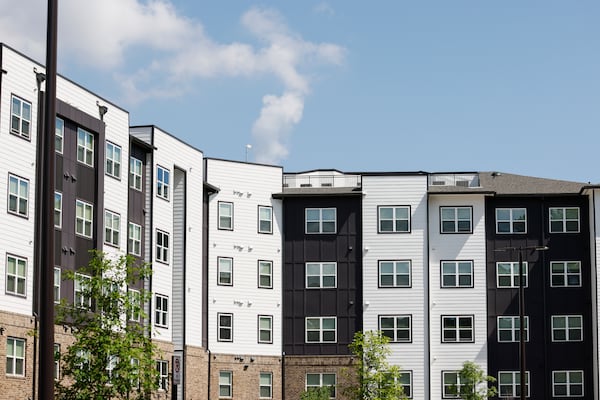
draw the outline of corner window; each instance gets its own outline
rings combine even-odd
[[[133,157],[130,157],[129,174],[129,187],[142,192],[142,165],[143,167],[142,161]]]
[[[550,263],[551,275],[551,287],[581,287],[581,262],[577,261],[554,261]]]
[[[90,295],[89,283],[91,278],[89,276],[77,273],[76,272],[74,282],[74,298],[75,306],[81,308],[88,309],[92,309],[92,299]]]
[[[25,376],[25,353],[26,343],[24,339],[9,337],[7,338],[6,353],[6,375],[10,376],[23,377]]]
[[[104,221],[105,229],[105,243],[114,246],[119,247],[120,239],[120,215],[111,211],[105,210],[105,217]]]
[[[168,391],[169,375],[169,370],[168,361],[164,360],[157,360],[156,365],[157,370],[158,374],[158,391]]]
[[[55,192],[54,199],[54,227],[60,229],[62,226],[62,193],[59,192]]]
[[[9,173],[8,198],[8,211],[9,213],[24,217],[28,217],[28,203],[29,185],[29,181]]]
[[[272,233],[273,229],[272,225],[273,221],[272,207],[264,206],[258,206],[258,233],[264,233],[268,234]]]
[[[442,371],[442,383],[443,389],[442,398],[459,398],[459,394],[464,383],[462,383],[460,379],[460,375],[458,371]]]
[[[233,340],[233,314],[227,313],[218,313],[217,315],[218,325],[217,327],[218,331],[217,341],[232,342]]]
[[[272,333],[273,317],[264,315],[258,315],[258,343],[273,343]]]
[[[218,264],[217,268],[218,272],[218,276],[217,285],[233,286],[233,258],[218,257],[217,262]]]
[[[89,238],[93,237],[92,236],[93,218],[93,205],[89,203],[80,200],[76,200],[76,234]]]
[[[58,267],[54,267],[54,275],[53,279],[54,283],[53,285],[54,303],[60,303],[61,295],[61,269]]]
[[[218,202],[218,229],[223,230],[233,230],[233,203],[227,202]]]
[[[259,376],[259,399],[272,399],[272,373],[268,372],[261,372]]]
[[[142,229],[141,225],[136,224],[129,221],[128,228],[128,252],[133,255],[141,256],[141,238],[142,234],[141,233]]]
[[[552,393],[553,397],[584,397],[584,372],[580,370],[578,371],[552,371]]]
[[[305,325],[306,329],[305,334],[305,339],[306,343],[335,343],[337,340],[337,321],[336,317],[307,317],[305,320]]]
[[[233,384],[232,379],[232,371],[219,371],[219,398],[232,398],[232,388]]]
[[[20,257],[11,255],[7,255],[6,268],[6,293],[24,297],[26,295],[27,259]]]
[[[379,316],[379,329],[382,333],[384,335],[390,338],[390,342],[412,342],[411,327],[411,315],[398,315],[396,316]]]
[[[313,388],[328,387],[330,391],[330,398],[336,398],[336,373],[307,373],[306,376],[306,385],[305,387],[307,391]]]
[[[527,232],[526,226],[527,224],[527,214],[525,208],[498,208],[495,210],[496,216],[496,234],[523,234]]]
[[[169,200],[170,186],[170,171],[167,169],[157,165],[157,178],[156,176],[157,187],[156,185],[157,196],[166,200]]]
[[[516,398],[520,397],[521,393],[520,372],[516,371],[498,371],[498,396],[501,398]],[[529,379],[530,375],[529,371],[526,371],[525,379],[526,389],[526,397],[530,397],[530,390]]]
[[[442,343],[474,342],[473,316],[468,316],[462,315],[460,316],[442,316]]]
[[[386,288],[391,288],[395,287],[402,288],[407,288],[411,287],[411,260],[391,260],[389,261],[379,261],[379,287]]]
[[[265,288],[269,289],[273,287],[272,281],[273,279],[273,261],[258,260],[258,288]]]
[[[155,324],[157,327],[168,328],[168,297],[160,294],[155,294]]]
[[[468,288],[473,287],[473,261],[441,261],[441,288]]]
[[[106,144],[106,164],[105,166],[106,174],[120,180],[121,172],[121,147],[112,143],[108,142]]]
[[[156,260],[162,263],[169,264],[169,233],[156,229]]]
[[[25,139],[30,139],[31,129],[31,103],[21,99],[13,95],[11,101],[11,133],[12,133]]]
[[[306,288],[333,288],[337,287],[337,263],[333,262],[324,262],[322,263],[306,263]]]
[[[64,153],[63,152],[64,132],[64,121],[61,119],[57,117],[56,119],[55,138],[55,151],[60,154]]]
[[[497,282],[497,288],[519,288],[520,277],[519,270],[519,262],[496,262]],[[526,287],[528,286],[528,266],[527,262],[523,262],[523,286]]]
[[[557,315],[551,317],[552,341],[555,342],[562,342],[583,341],[583,324],[581,315],[570,315],[556,316]]]
[[[441,233],[472,233],[472,207],[440,207],[440,227]]]
[[[578,233],[580,230],[580,212],[578,207],[558,207],[549,209],[550,229],[550,233]]]
[[[90,133],[81,128],[78,128],[77,133],[77,161],[93,168],[94,164],[94,136]]]
[[[305,234],[331,234],[336,233],[337,217],[337,212],[336,208],[307,208],[305,211]]]
[[[498,342],[520,342],[520,316],[498,316],[497,319],[497,328]],[[528,326],[528,318],[529,317],[525,316],[524,323],[525,341],[529,341]]]
[[[378,221],[379,233],[409,233],[411,228],[410,219],[410,206],[380,206],[378,209]]]

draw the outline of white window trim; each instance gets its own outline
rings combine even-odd
[[[128,252],[133,255],[137,256],[141,256],[142,229],[141,225],[129,221],[128,226]],[[136,232],[139,233],[139,237],[136,237]]]
[[[6,375],[12,377],[24,377],[26,373],[26,354],[27,356],[26,340],[21,338],[11,337],[10,336],[7,338],[6,361],[7,365],[10,361],[13,371],[14,372],[10,373],[6,372]],[[17,342],[22,344],[23,352],[23,356],[18,356],[16,353],[17,346]],[[15,350],[12,354],[8,354],[8,341],[13,340],[13,349]],[[22,360],[22,373],[16,373],[17,368],[16,368],[18,360]]]
[[[470,206],[440,206],[440,234],[469,234],[473,233],[473,208]],[[466,221],[465,219],[459,219],[458,214],[459,210],[463,210],[465,209],[469,211],[469,230],[465,231],[461,231],[459,228],[459,222]],[[451,208],[454,212],[454,217],[451,219],[444,219],[443,214],[443,210],[450,210]],[[446,231],[444,228],[444,222],[451,221],[454,223],[454,230],[450,231]]]
[[[87,202],[82,200],[76,199],[75,226],[75,231],[76,235],[88,238],[93,238],[93,222],[94,208],[93,204]],[[82,206],[83,214],[81,217],[77,215],[77,208],[80,204]],[[83,232],[78,232],[77,225],[78,221],[81,221],[82,225]],[[90,209],[91,219],[89,220],[85,218],[86,210]],[[90,233],[89,235],[85,233],[86,229],[86,226],[89,226]]]
[[[120,247],[120,229],[121,219],[120,214],[114,212],[109,210],[105,210],[104,219],[104,243],[111,246]]]
[[[549,210],[549,224],[548,222],[549,233],[568,233],[566,234],[575,233],[580,233],[581,225],[581,213],[579,207],[550,207]],[[567,222],[575,220],[573,219],[567,219],[566,214],[568,209],[576,209],[578,214],[577,221],[577,230],[573,231],[567,230]],[[563,227],[563,229],[559,231],[554,231],[552,228],[552,222],[560,220],[552,220],[552,210],[562,210],[563,214],[563,218],[561,220]]]
[[[111,142],[107,141],[106,144],[105,169],[105,174],[112,177],[120,180],[121,174],[121,167],[122,151],[121,146],[115,144]],[[113,146],[113,158],[109,158],[109,147]],[[109,171],[109,160],[112,166],[112,171]],[[118,169],[118,173],[114,173],[115,169]],[[115,156],[115,153],[118,153],[118,157]]]
[[[515,279],[520,278],[519,269],[519,263],[507,261],[508,262],[496,262],[496,286],[498,289],[502,289],[519,288],[519,284],[515,284]],[[511,286],[500,286],[500,275],[498,270],[499,264],[510,264],[511,268],[510,277],[511,279]],[[522,262],[523,268],[523,274],[524,282],[523,287],[526,288],[528,287],[528,271],[529,269],[528,262],[524,261]],[[501,276],[510,276],[506,274],[505,274]]]
[[[234,204],[231,202],[219,201],[217,205],[217,222],[219,230],[224,230],[233,231],[234,227]],[[225,207],[229,209],[230,215],[222,215],[222,207]],[[229,220],[229,224],[222,224],[221,222],[222,218]]]
[[[517,338],[517,334],[520,333],[520,329],[517,324],[520,323],[520,316],[497,316],[497,339],[498,343],[514,343],[519,341]],[[500,335],[500,320],[502,319],[511,320],[511,328],[503,328],[502,331],[511,331],[511,340],[501,340]],[[528,316],[525,316],[525,325],[524,329],[525,333],[525,341],[528,342],[529,340],[529,320]]]
[[[63,154],[64,142],[64,120],[58,117],[56,119],[55,136],[55,148],[56,153],[61,154]],[[59,141],[60,142],[60,146],[56,145]],[[57,139],[60,138],[60,140]]]
[[[273,207],[269,206],[258,206],[258,233],[267,234],[272,234],[273,232]],[[269,219],[262,219],[261,216],[261,210],[268,210],[269,212]],[[261,229],[262,224],[260,223],[263,221],[268,221],[269,225],[269,229],[265,230]]]
[[[441,337],[442,343],[475,343],[475,336],[474,315],[442,315],[442,320],[441,327],[442,331]],[[470,319],[471,323],[470,331],[471,333],[471,340],[461,340],[460,335],[462,331],[468,330],[460,327],[459,319],[466,318]],[[444,319],[455,319],[456,323],[456,328],[444,328]],[[455,331],[456,336],[456,340],[446,340],[443,332],[451,330]]]
[[[75,273],[74,286],[74,302],[76,307],[88,309],[92,309],[92,300],[91,296],[87,296],[82,292],[86,290],[85,286],[86,286],[85,282],[87,282],[92,278],[87,275],[82,274],[78,273]],[[79,294],[79,302],[78,299],[78,292]]]
[[[440,288],[473,288],[474,286],[474,264],[473,260],[442,260],[440,263]],[[470,265],[470,285],[460,285],[460,277],[467,275],[459,272],[459,265],[467,263]],[[455,285],[446,285],[444,281],[444,276],[454,276],[455,280]],[[444,273],[444,265],[454,265],[454,273],[450,274]]]
[[[520,387],[520,371],[504,371],[498,371],[498,378],[496,382],[497,383],[498,397],[501,398],[518,398],[517,391],[517,387]],[[510,374],[512,377],[512,381],[511,388],[512,386],[511,395],[502,395],[500,389],[500,374]],[[526,371],[525,375],[526,397],[530,397],[530,371]],[[504,386],[508,386],[505,383]]]
[[[169,201],[170,197],[170,187],[171,175],[170,170],[157,164],[156,175],[156,196],[165,200]],[[162,169],[162,174],[163,178],[159,180],[159,173]],[[167,177],[165,180],[165,173]]]
[[[129,312],[127,317],[128,321],[136,322],[140,322],[141,318],[142,305],[141,302],[141,291],[137,289],[128,288],[128,294],[130,305],[132,309]],[[135,310],[139,308],[139,310]]]
[[[233,314],[231,313],[217,313],[217,341],[222,342],[233,342]],[[224,325],[221,325],[221,316],[228,316],[230,321],[230,325],[228,326]],[[230,334],[230,338],[229,339],[221,337],[221,329],[224,329],[229,330]]]
[[[61,278],[62,272],[60,267],[54,267],[54,272],[53,276],[54,280],[53,288],[54,298],[54,302],[55,304],[59,304],[61,300]],[[58,296],[56,296],[55,289],[58,293]]]
[[[223,370],[219,371],[219,398],[233,398],[233,371],[226,370]],[[223,386],[228,388],[229,395],[221,396],[221,387]],[[227,379],[227,383],[223,383],[221,379],[222,377]]]
[[[412,288],[412,260],[378,260],[378,288]],[[382,276],[391,274],[382,274],[382,263],[392,263],[394,270],[392,274],[393,280],[393,285],[386,285],[382,284]],[[407,274],[401,273],[398,272],[398,265],[401,263],[407,263],[408,265],[408,282],[406,285],[398,283],[398,277],[407,275]]]
[[[337,262],[306,262],[305,265],[305,289],[328,289],[337,288]],[[324,274],[324,267],[327,265],[334,265],[335,270],[335,274],[333,275],[334,279],[334,286],[324,286],[324,278],[333,276],[330,274]],[[319,275],[309,275],[308,270],[309,265],[319,265]],[[309,286],[309,277],[319,277],[319,286]]]
[[[382,206],[378,206],[377,213],[377,232],[381,234],[406,233],[411,233],[412,224],[411,219],[411,207],[407,205],[384,205]],[[388,209],[392,209],[392,230],[381,230],[381,224],[382,221],[381,212],[382,209]],[[407,222],[407,230],[396,230],[396,221],[403,221],[406,220]],[[407,218],[401,218],[397,216],[397,209],[407,209]]]
[[[310,390],[308,389],[313,388],[328,387],[333,386],[334,394],[334,396],[329,397],[331,398],[335,398],[337,393],[337,374],[333,372],[325,372],[321,373],[315,372],[309,372],[305,374],[305,390]],[[318,386],[312,385],[309,386],[308,381],[308,376],[310,375],[319,376],[319,384]],[[334,380],[334,384],[332,385],[324,385],[323,382],[323,378],[325,375],[329,376],[333,376]]]
[[[259,375],[259,398],[262,399],[271,399],[273,396],[273,373],[271,372],[260,372]],[[264,387],[268,387],[269,391],[269,396],[262,396],[262,390],[260,390]],[[262,381],[262,377],[264,376],[268,376],[269,378],[269,384],[267,385],[263,384]]]
[[[28,262],[27,258],[18,256],[11,254],[6,254],[6,276],[5,293],[12,296],[16,296],[26,298],[27,296],[27,286],[28,266]],[[14,259],[15,267],[15,273],[10,275],[8,267],[9,263],[9,258]],[[9,280],[9,276],[12,276],[14,280],[14,291],[9,291],[8,284]],[[18,273],[19,265],[20,261],[24,263],[24,274],[22,277]],[[18,289],[20,280],[23,282],[23,293],[19,293]]]
[[[78,127],[77,132],[77,155],[76,157],[78,162],[82,164],[94,168],[94,135],[86,130]],[[83,150],[84,158],[82,161],[79,156],[79,152],[80,148]],[[79,140],[80,133],[84,134],[84,142],[81,144]],[[91,158],[91,163],[86,162],[89,154]],[[91,142],[87,140],[91,138]]]
[[[14,215],[26,218],[28,218],[29,202],[29,197],[30,187],[29,180],[13,174],[9,173],[8,196],[7,212]],[[17,193],[11,193],[10,184],[11,180],[16,181],[17,189]],[[11,197],[15,198],[16,207],[15,211],[10,209],[10,201]],[[21,184],[26,183],[26,193],[23,197],[20,192]],[[23,199],[25,202],[25,212],[23,213],[20,212],[20,204]]]
[[[583,336],[584,332],[583,325],[583,315],[551,315],[551,336],[552,342],[560,343],[569,342],[581,342],[584,340]],[[569,320],[574,320],[579,318],[580,322],[580,326],[578,329],[580,332],[580,339],[570,339],[570,330],[575,328],[569,328]],[[564,318],[565,324],[565,328],[555,328],[555,320],[559,318]],[[565,331],[565,339],[555,339],[555,331]]]
[[[273,316],[271,315],[258,315],[258,343],[268,344],[272,344],[273,342]],[[270,340],[261,340],[261,332],[266,330],[261,328],[261,320],[264,320],[262,319],[269,320],[269,331],[268,329]]]
[[[583,370],[553,370],[552,373],[552,393],[553,397],[585,397],[585,374]],[[560,395],[556,394],[555,387],[557,384],[555,381],[555,375],[558,373],[566,373],[566,377],[567,383],[559,383],[562,385],[566,385],[567,393],[566,395]],[[571,395],[571,385],[581,385],[582,389],[582,395]],[[571,380],[571,373],[580,373],[582,378],[580,383],[582,384],[576,383],[571,384],[570,380]]]
[[[550,281],[551,287],[557,288],[576,287],[582,287],[582,276],[581,261],[550,261]],[[579,285],[572,285],[568,284],[568,277],[571,276],[575,276],[575,275],[579,277]],[[568,265],[573,263],[577,263],[579,271],[576,273],[568,273]],[[561,285],[555,285],[552,278],[555,276],[562,276],[565,284]],[[554,265],[558,265],[561,264],[564,270],[560,273],[554,273],[552,267]]]
[[[169,388],[169,364],[167,360],[156,360],[156,366],[158,373],[158,391],[167,391]]]
[[[333,316],[328,316],[324,317],[305,317],[305,343],[337,343],[337,317]],[[332,330],[330,329],[323,329],[323,321],[327,319],[327,320],[331,319],[335,322],[335,326],[333,330],[334,334],[334,340],[324,340],[324,333]],[[308,329],[308,320],[319,320],[319,329]],[[309,331],[311,332],[315,331],[319,333],[319,341],[309,341],[308,335]]]
[[[324,207],[320,208],[305,208],[305,234],[311,235],[314,234],[337,234],[337,208],[333,207]],[[323,220],[323,210],[334,210],[334,220]],[[319,211],[319,220],[313,220],[309,221],[308,216],[309,211]],[[308,227],[309,222],[314,223],[318,223],[319,229],[317,232],[309,232]],[[324,223],[330,223],[333,222],[334,226],[333,231],[324,231]]]
[[[142,191],[143,183],[143,162],[140,160],[130,155],[129,174],[129,188],[131,188],[138,191]],[[139,166],[139,174],[137,170]],[[138,181],[139,183],[139,188],[138,185]]]
[[[450,388],[453,384],[446,384],[446,376],[451,374],[456,375],[456,387],[457,393],[460,393],[460,388],[465,385],[461,383],[460,379],[460,375],[459,372],[461,372],[457,370],[455,371],[442,371],[442,398],[445,399],[452,398],[450,399],[459,398],[458,394],[454,395],[446,394],[446,387]]]
[[[258,288],[268,289],[272,289],[273,287],[273,261],[267,260],[258,260]],[[262,264],[267,265],[268,263],[269,267],[269,275],[261,273],[261,266]],[[261,277],[264,277],[262,276],[267,276],[269,277],[270,285],[262,285],[261,282]]]
[[[11,96],[11,110],[10,131],[11,133],[20,137],[27,140],[31,140],[32,124],[32,104],[28,101],[21,98],[13,94]],[[23,106],[24,104],[28,106],[29,110],[29,120],[23,116]],[[18,129],[14,129],[12,121],[14,117],[18,117]],[[19,111],[17,114],[14,109],[14,102],[16,99],[19,103]],[[28,130],[26,133],[23,129],[23,124],[24,120],[28,125]]]
[[[61,192],[55,191],[54,206],[54,213],[55,217],[54,226],[55,228],[60,229],[62,228],[63,202],[63,196]],[[58,224],[56,223],[56,219],[58,213]],[[57,209],[57,200],[58,199],[59,206]]]
[[[405,384],[401,382],[398,383],[404,388],[407,386],[409,387],[409,393],[407,394],[405,389],[404,392],[406,398],[411,399],[413,398],[413,374],[412,370],[400,370],[400,379],[401,379],[406,376],[408,376],[409,377],[408,382],[409,380],[408,384]]]
[[[54,368],[53,375],[55,380],[59,380],[60,378],[60,352],[61,354],[60,348],[60,344],[56,343],[55,342],[53,347],[54,357]]]
[[[383,332],[384,328],[382,326],[382,319],[387,318],[393,319],[393,328],[391,328],[393,331],[393,337],[390,338],[390,343],[412,343],[412,315],[408,314],[400,314],[396,315],[378,315],[378,327],[379,331]],[[408,328],[399,328],[397,324],[399,318],[408,318]],[[398,330],[404,331],[408,331],[408,339],[400,339],[398,336]],[[388,327],[386,330],[391,330]]]
[[[233,258],[229,257],[217,257],[217,285],[222,286],[233,286],[233,281],[234,265]],[[228,283],[221,280],[222,273],[229,273],[230,277],[230,282]],[[228,271],[224,270],[225,267],[229,267],[231,269]],[[229,263],[227,266],[227,261]]]
[[[156,260],[161,263],[165,264],[169,264],[170,256],[170,234],[167,232],[156,228],[156,235],[155,252]],[[167,243],[165,246],[165,236],[167,239]],[[162,238],[159,242],[159,235]]]
[[[523,207],[517,207],[511,208],[501,207],[495,209],[496,229],[496,234],[502,235],[507,234],[527,234],[527,209]],[[498,220],[498,210],[506,210],[510,211],[510,215],[508,220]],[[517,210],[523,210],[525,213],[525,218],[523,221],[519,220],[515,220],[513,216],[513,212]],[[508,222],[510,225],[510,230],[507,232],[500,232],[499,228],[499,222]],[[523,232],[514,232],[514,222],[524,223],[525,227]]]
[[[154,322],[156,327],[164,328],[168,328],[169,324],[169,297],[161,294],[156,293],[155,296],[155,302],[154,300],[155,308],[155,320]],[[164,309],[166,304],[166,310]]]

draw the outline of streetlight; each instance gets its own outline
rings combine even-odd
[[[519,279],[519,319],[520,327],[519,325],[520,367],[520,400],[526,400],[526,382],[525,375],[526,377],[525,343],[525,327],[524,296],[524,284],[523,261],[523,251],[529,250],[538,251],[545,251],[550,248],[547,246],[516,246],[512,247],[505,247],[494,250],[497,251],[518,251]]]

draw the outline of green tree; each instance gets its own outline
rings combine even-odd
[[[145,318],[144,305],[150,300],[151,294],[144,290],[128,290],[149,277],[152,270],[146,265],[137,265],[131,256],[123,256],[112,260],[101,252],[93,251],[89,264],[76,272],[64,271],[64,279],[73,281],[76,291],[74,304],[61,303],[57,310],[56,323],[72,331],[74,342],[60,356],[61,376],[55,385],[55,398],[64,400],[105,399],[150,399],[150,393],[158,387],[158,374],[156,368],[157,349],[151,340],[150,329],[144,322]]]
[[[348,346],[356,358],[351,374],[354,377],[348,377],[347,381],[352,383],[346,385],[342,391],[349,399],[380,400],[391,400],[406,399],[401,382],[400,370],[398,366],[388,364],[387,358],[391,353],[389,346],[389,338],[378,331],[355,332],[353,342]]]
[[[466,400],[484,400],[494,396],[498,393],[494,386],[490,386],[489,383],[495,382],[495,378],[491,376],[486,376],[483,369],[477,364],[471,361],[464,361],[462,369],[458,372],[460,384],[457,388],[456,386],[450,388],[454,393],[458,394],[461,399]]]
[[[330,388],[326,386],[318,387],[310,388],[301,394],[300,400],[329,400],[331,392]]]

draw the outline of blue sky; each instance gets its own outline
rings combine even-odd
[[[200,149],[209,157],[244,160],[247,144],[252,144],[248,160],[282,165],[287,172],[331,168],[347,171],[461,171],[492,170],[559,179],[600,183],[600,17],[600,2],[591,0],[417,1],[227,1],[59,0],[59,72],[129,111],[132,124],[155,124]],[[25,0],[16,5],[13,1],[0,0],[0,40],[42,62],[45,58],[45,0]]]

